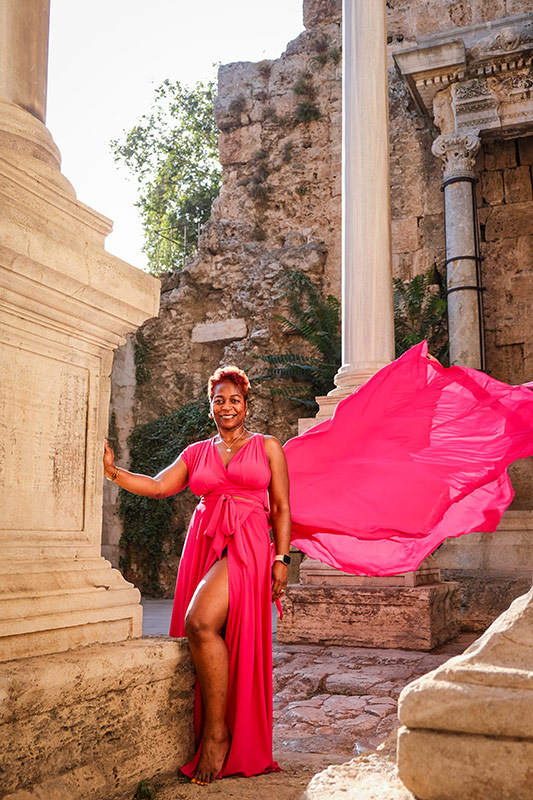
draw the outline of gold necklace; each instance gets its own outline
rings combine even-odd
[[[239,436],[234,439],[229,447],[227,445],[220,433],[219,434],[221,441],[225,446],[226,452],[231,452],[231,450],[234,444],[246,433],[246,429],[243,429],[243,431]]]

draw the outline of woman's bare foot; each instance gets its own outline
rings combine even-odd
[[[209,735],[204,732],[201,755],[196,770],[193,782],[204,785],[213,781],[222,769],[230,744],[230,738],[227,728],[218,734]]]

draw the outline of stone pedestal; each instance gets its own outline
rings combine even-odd
[[[463,630],[482,632],[519,596],[527,592],[532,585],[533,555],[533,511],[512,510],[505,513],[495,533],[474,533],[461,537],[447,539],[438,549],[434,555],[445,579],[458,582],[461,604],[461,626]]]
[[[113,227],[110,221],[78,201],[73,188],[61,173],[59,153],[45,125],[48,0],[7,0],[0,4],[0,374],[2,510],[0,530],[0,661],[61,651],[84,644],[117,641],[141,635],[140,593],[101,557],[102,453],[106,431],[113,350],[124,341],[124,335],[158,312],[160,282],[106,252],[105,239]]]
[[[457,583],[448,582],[416,587],[374,585],[368,586],[348,586],[288,585],[283,604],[284,614],[277,627],[277,640],[284,643],[307,643],[333,645],[431,650],[455,636],[459,630],[459,608],[458,587]]]
[[[451,659],[440,667],[408,685],[399,698],[399,717],[402,724],[399,734],[398,767],[400,779],[421,800],[531,800],[533,788],[533,589],[513,603],[474,644],[461,655]]]
[[[173,773],[193,755],[192,712],[194,673],[187,645],[182,642],[154,638],[107,645],[97,645],[57,654],[0,665],[0,694],[10,702],[3,702],[0,712],[0,739],[2,746],[0,773],[0,796],[6,800],[97,800],[132,797],[140,781]]]
[[[403,586],[410,587],[440,583],[440,570],[433,556],[430,555],[425,559],[417,570],[386,577],[374,577],[355,575],[338,570],[317,560],[306,558],[300,566],[300,584],[307,585],[362,586]]]
[[[16,105],[0,101],[0,195],[1,215],[0,276],[2,317],[0,333],[2,432],[3,446],[0,459],[4,495],[2,503],[0,590],[0,661],[55,652],[88,643],[115,641],[141,635],[140,593],[101,557],[102,450],[108,422],[107,415],[113,349],[124,340],[124,334],[158,311],[159,282],[104,251],[104,242],[112,223],[77,200],[72,188],[59,171],[59,154],[44,124]]]

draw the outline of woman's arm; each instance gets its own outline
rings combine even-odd
[[[287,466],[284,452],[280,443],[275,437],[265,436],[265,448],[269,461],[271,473],[271,480],[269,488],[270,510],[276,555],[289,554],[290,546],[291,523],[289,497],[289,482]],[[275,561],[272,570],[272,599],[277,601],[283,592],[287,583],[288,566],[282,562]]]
[[[122,468],[117,468],[114,463],[114,452],[105,439],[104,452],[104,474],[122,488],[132,493],[157,499],[167,497],[180,491],[188,484],[188,470],[184,461],[180,458],[161,471],[153,478],[149,476],[130,472]]]

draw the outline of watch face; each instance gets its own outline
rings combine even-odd
[[[284,555],[283,558],[283,563],[287,564],[288,566],[291,562],[291,560],[290,556],[286,555]]]

